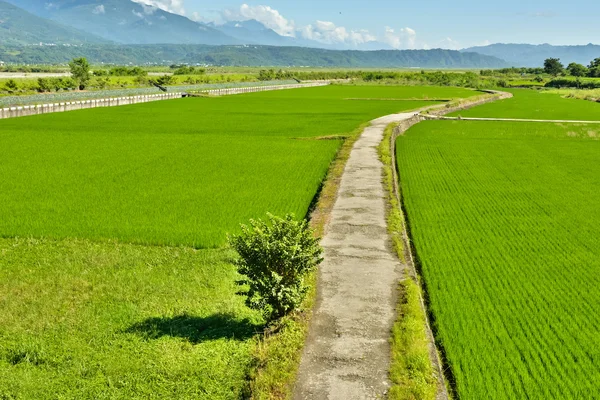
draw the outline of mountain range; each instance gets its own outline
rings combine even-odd
[[[464,68],[498,68],[508,66],[541,66],[546,58],[552,57],[561,58],[566,64],[573,61],[585,64],[600,55],[600,46],[569,46],[498,44],[461,50],[462,55],[439,51],[432,52],[438,59],[426,56],[427,51],[395,51],[384,43],[370,42],[359,45],[355,49],[368,53],[351,52],[341,44],[335,45],[298,37],[283,36],[256,20],[230,21],[220,25],[193,21],[189,18],[129,0],[0,0],[0,44],[6,51],[6,46],[75,44],[154,45],[160,44],[183,45],[202,45],[221,46],[209,51],[202,47],[192,47],[192,53],[206,60],[220,60],[226,65],[238,65],[241,58],[255,65],[312,65],[306,60],[312,60],[320,65],[331,65],[334,60],[341,66]],[[113,58],[107,52],[116,51],[117,47],[106,46],[89,49],[91,53],[96,52],[96,61],[112,62],[108,59],[120,59],[135,54],[132,58],[136,60],[145,59],[151,50],[129,47],[120,51]],[[35,50],[29,49],[20,59],[21,63],[31,59],[44,59],[44,54],[53,59],[62,57],[47,49]],[[182,59],[176,52],[167,50],[162,59]],[[298,49],[281,51],[263,46],[274,46]],[[344,50],[344,53],[322,53],[322,49],[333,50]],[[309,55],[298,48],[312,48]],[[298,58],[299,53],[308,58],[304,61]],[[9,56],[3,56],[5,61],[10,62]],[[390,50],[386,53],[381,49]]]
[[[110,41],[98,36],[43,18],[38,17],[20,8],[0,0],[0,43],[7,45],[23,45],[44,42],[52,42],[64,44],[95,43],[110,43]]]
[[[588,65],[594,59],[600,57],[600,46],[592,44],[585,45],[563,46],[555,46],[548,44],[535,45],[527,44],[494,44],[486,46],[468,48],[461,51],[468,52],[476,52],[480,54],[496,57],[504,60],[513,66],[524,67],[542,67],[546,58],[559,58],[566,65],[572,62]]]

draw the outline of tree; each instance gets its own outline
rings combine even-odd
[[[246,278],[239,283],[249,288],[246,292],[240,293],[247,296],[246,303],[250,308],[261,310],[268,321],[279,318],[298,308],[302,302],[308,289],[304,282],[306,274],[322,262],[322,249],[306,221],[296,221],[292,214],[281,218],[268,214],[269,221],[255,220],[250,220],[250,226],[241,225],[242,233],[238,235],[228,236],[229,243],[237,251],[239,258],[235,263],[239,273]]]
[[[544,61],[544,72],[553,76],[556,76],[560,74],[564,71],[564,67],[562,63],[561,64],[560,59],[553,58],[549,58]]]
[[[600,77],[600,58],[597,58],[591,62],[588,68],[589,71],[588,74],[589,77]]]
[[[77,58],[72,60],[69,64],[70,69],[72,77],[77,83],[80,91],[84,89],[91,78],[90,66],[86,58]]]
[[[571,76],[576,77],[583,77],[587,75],[589,71],[588,72],[588,68],[581,64],[575,63],[573,62],[568,65],[567,70],[567,71]]]
[[[13,79],[9,79],[5,84],[5,87],[7,91],[12,92],[16,91],[18,88],[19,87],[17,82]]]

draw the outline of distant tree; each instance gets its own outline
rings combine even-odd
[[[553,76],[557,76],[563,72],[564,70],[564,66],[560,61],[560,59],[553,58],[549,58],[544,61],[544,72]]]
[[[37,87],[38,92],[42,93],[46,92],[50,92],[52,88],[52,83],[50,79],[48,78],[38,78]]]
[[[591,77],[600,77],[600,58],[597,58],[591,62],[588,68],[588,76]]]
[[[5,87],[7,91],[12,92],[17,90],[18,88],[18,84],[15,80],[11,79],[10,79],[5,83]]]
[[[80,90],[84,90],[91,77],[90,66],[86,58],[77,58],[72,60],[69,64],[70,69],[73,80],[75,80]]]
[[[567,69],[566,69],[569,74],[570,75],[574,77],[583,77],[587,75],[589,73],[588,68],[581,64],[575,63],[573,62],[568,65]]]

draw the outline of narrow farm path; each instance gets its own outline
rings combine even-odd
[[[382,399],[391,385],[388,378],[390,363],[390,334],[396,315],[396,289],[404,268],[392,248],[386,225],[386,192],[382,182],[383,165],[379,158],[377,148],[383,138],[385,129],[390,123],[402,121],[413,117],[416,113],[404,113],[386,116],[373,121],[364,131],[352,150],[342,178],[338,195],[332,211],[328,230],[322,241],[325,252],[325,261],[321,264],[316,307],[304,352],[294,393],[294,399],[332,400],[337,399]]]
[[[552,120],[530,119],[499,118],[483,117],[453,117],[437,116],[425,114],[421,115],[424,119],[433,120],[450,120],[473,121],[493,121],[516,122],[529,122],[552,123],[565,123],[588,124],[600,124],[600,121],[586,120]]]

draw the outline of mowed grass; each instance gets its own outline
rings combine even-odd
[[[233,254],[223,248],[226,232],[236,231],[239,223],[273,213],[295,212],[298,218],[303,218],[343,140],[315,140],[322,136],[347,135],[368,120],[391,113],[433,104],[429,101],[349,101],[344,98],[414,98],[414,91],[376,87],[359,93],[352,87],[328,87],[213,98],[193,98],[106,109],[89,110],[0,121],[0,235],[8,237],[0,240],[0,399],[235,399],[248,397],[250,390],[256,398],[284,397],[293,373],[306,326],[300,319],[287,319],[283,328],[262,340],[263,320],[244,305],[234,281],[239,279],[231,262]],[[424,88],[420,97],[438,97],[438,88]]]
[[[590,121],[600,121],[600,103],[593,102],[580,99],[565,98],[560,94],[528,89],[502,89],[502,90],[513,94],[513,98],[490,103],[469,109],[449,114],[449,116],[528,119],[559,120]]]
[[[454,379],[454,388],[459,399],[562,399],[597,398],[600,379],[600,250],[600,128],[595,125],[570,125],[545,123],[468,122],[431,121],[418,124],[397,140],[397,158],[404,200],[413,240],[428,293],[438,339],[441,344]]]
[[[96,243],[85,240],[0,239],[0,399],[235,399],[241,397],[245,379],[252,362],[253,337],[261,327],[261,318],[246,307],[236,292],[236,273],[230,261],[232,255],[228,251],[131,245],[113,242]]]
[[[0,147],[4,150],[0,165],[0,235],[58,238],[73,237],[99,239],[114,239],[143,244],[187,245],[199,248],[218,247],[224,244],[226,233],[236,230],[240,222],[263,216],[268,212],[279,214],[291,212],[304,217],[342,140],[296,140],[302,138],[347,134],[363,123],[379,116],[431,104],[424,101],[346,101],[341,96],[355,96],[353,87],[327,87],[214,98],[193,98],[114,108],[107,108],[13,119],[0,121]],[[386,95],[403,97],[403,87],[394,91],[384,88]],[[382,96],[375,87],[363,94],[372,97]]]

